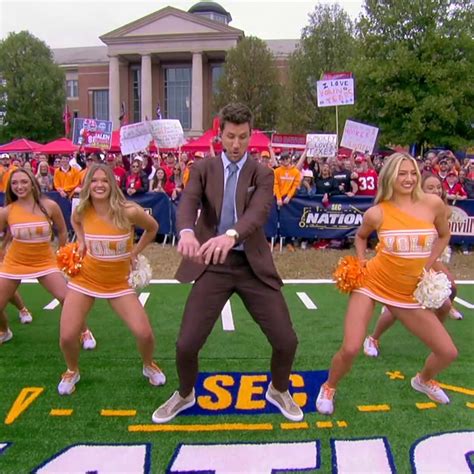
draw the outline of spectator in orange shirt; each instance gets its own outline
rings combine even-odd
[[[293,165],[289,152],[283,152],[280,158],[280,165],[274,172],[274,194],[276,198],[278,207],[287,204],[288,204],[295,194],[299,187],[301,180],[301,172]]]
[[[69,163],[69,157],[66,155],[62,155],[60,163],[60,167],[56,169],[54,176],[54,187],[59,193],[62,197],[70,197],[78,185],[80,181],[80,172],[77,168],[72,168]]]

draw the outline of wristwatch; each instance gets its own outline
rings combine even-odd
[[[234,229],[228,229],[225,233],[226,236],[234,238],[237,241],[239,237],[239,236],[238,232]]]

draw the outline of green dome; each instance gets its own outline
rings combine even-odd
[[[200,14],[211,13],[215,13],[223,16],[227,18],[227,22],[231,22],[232,18],[229,12],[228,12],[219,4],[215,2],[211,1],[202,1],[204,2],[199,2],[189,8],[188,13],[196,13]]]

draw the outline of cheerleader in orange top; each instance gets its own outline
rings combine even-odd
[[[363,287],[353,291],[350,296],[346,313],[342,346],[333,358],[327,382],[321,387],[316,403],[317,410],[324,414],[332,414],[334,410],[334,397],[337,385],[342,378],[349,370],[363,343],[376,300],[383,303],[402,324],[430,348],[432,352],[426,360],[423,368],[411,381],[412,387],[438,403],[449,403],[449,399],[433,378],[457,357],[457,349],[443,325],[431,310],[425,309],[414,299],[413,294],[424,269],[430,270],[448,243],[450,235],[445,206],[442,200],[437,196],[423,193],[421,189],[421,177],[415,160],[407,154],[395,153],[388,158],[381,171],[375,205],[366,212],[362,223],[356,234],[355,245],[358,258],[364,264],[368,238],[374,230],[378,232],[379,243],[377,255],[366,263],[367,274]]]
[[[62,303],[66,292],[66,283],[64,277],[57,267],[53,250],[50,244],[53,224],[56,227],[60,246],[66,242],[67,235],[66,226],[61,210],[55,202],[42,196],[38,184],[30,171],[22,169],[12,171],[5,195],[5,207],[0,210],[0,229],[4,229],[8,226],[12,236],[12,242],[8,247],[0,267],[0,343],[12,339],[12,333],[8,325],[4,309],[9,299],[13,297],[22,278],[38,278],[39,282],[57,299]]]
[[[397,320],[388,309],[384,306],[373,333],[366,338],[363,345],[365,354],[370,357],[378,357],[379,353],[379,341],[381,337]],[[456,285],[453,277],[442,261],[436,261],[433,265],[433,270],[444,272],[448,277],[451,282],[452,291],[449,299],[438,309],[434,311],[441,322],[444,322],[448,314],[453,319],[463,319],[463,315],[454,306],[452,302],[456,295]],[[443,187],[442,179],[437,175],[427,174],[422,177],[422,191],[429,194],[434,194],[440,197],[446,205],[447,219],[451,217],[451,207],[447,205],[446,192]],[[448,260],[449,258],[450,248],[447,246],[443,254],[448,250]]]
[[[139,301],[137,295],[128,282],[131,267],[140,252],[154,240],[159,224],[138,205],[125,199],[117,185],[111,167],[95,163],[87,174],[80,195],[80,202],[74,211],[72,217],[72,224],[77,236],[80,251],[84,256],[81,269],[78,275],[71,278],[68,291],[61,316],[60,343],[68,369],[63,375],[57,390],[62,396],[71,394],[80,378],[78,365],[79,361],[79,346],[77,342],[78,335],[96,298],[107,299],[111,307],[127,325],[135,337],[143,362],[143,375],[148,378],[152,385],[163,385],[166,380],[165,376],[153,360],[154,336],[146,313]],[[145,229],[139,241],[133,247],[133,229],[135,225]]]

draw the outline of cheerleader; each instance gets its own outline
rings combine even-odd
[[[449,403],[449,398],[433,379],[442,370],[449,366],[457,356],[457,350],[446,329],[432,311],[425,309],[412,297],[423,270],[430,270],[449,242],[450,235],[445,205],[439,197],[422,192],[420,174],[415,160],[407,154],[397,153],[388,158],[381,172],[374,206],[367,210],[355,239],[357,256],[366,269],[363,286],[353,291],[350,296],[345,319],[343,343],[333,358],[327,382],[322,385],[316,401],[316,409],[323,414],[332,414],[334,410],[334,398],[338,383],[350,370],[353,362],[363,344],[376,301],[385,304],[396,318],[412,333],[432,350],[420,372],[411,379],[411,386],[416,390],[425,394],[434,401],[444,404]],[[365,258],[368,238],[376,230],[378,234],[379,244],[376,256],[366,263]]]
[[[138,205],[125,199],[116,183],[112,170],[107,166],[95,163],[86,175],[80,195],[80,202],[72,213],[72,224],[76,234],[79,247],[79,254],[84,256],[80,272],[68,282],[69,288],[61,315],[60,344],[67,367],[58,386],[59,395],[69,395],[74,391],[76,383],[80,380],[78,335],[96,298],[106,299],[111,307],[125,323],[136,338],[138,349],[143,361],[143,374],[153,386],[163,385],[166,380],[165,375],[153,360],[154,337],[148,317],[137,296],[128,281],[131,267],[136,261],[137,257],[149,243],[153,242],[158,229],[158,223]],[[133,246],[133,231],[134,225],[144,229],[139,241]]]

